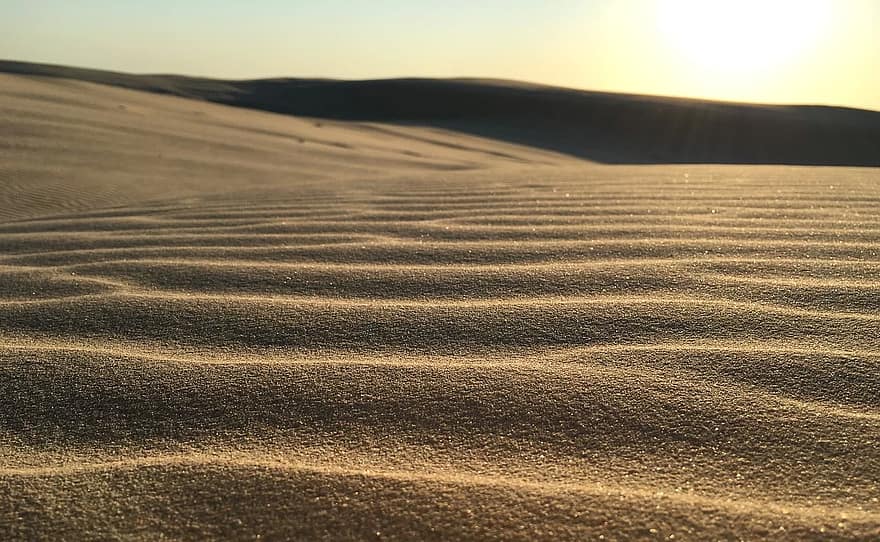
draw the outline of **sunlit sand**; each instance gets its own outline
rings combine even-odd
[[[554,540],[869,539],[880,536],[880,312],[880,172],[870,168],[742,165],[601,165],[551,143],[542,147],[513,136],[479,137],[481,127],[405,125],[289,116],[60,78],[3,74],[0,82],[0,539],[493,539]],[[803,160],[869,160],[870,145],[863,154],[804,153]]]

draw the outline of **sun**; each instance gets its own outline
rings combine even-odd
[[[783,68],[805,55],[827,27],[833,4],[831,0],[657,0],[657,22],[667,44],[675,51],[675,55],[690,68],[711,72],[741,76],[752,75]]]

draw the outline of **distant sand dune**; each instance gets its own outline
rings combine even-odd
[[[0,539],[462,539],[868,540],[880,537],[880,201],[877,169],[762,166],[602,166],[559,153],[432,128],[296,118],[52,77],[0,75]]]
[[[291,115],[361,122],[397,123],[395,127],[359,124],[354,128],[367,137],[399,136],[405,132],[411,141],[482,153],[485,158],[522,159],[518,152],[436,137],[436,128],[552,151],[604,163],[641,164],[664,163],[704,163],[880,166],[880,112],[812,105],[788,106],[733,103],[583,91],[510,81],[470,79],[402,79],[351,81],[300,79],[225,80],[164,75],[142,75],[0,60],[0,72],[33,76],[70,79]],[[357,148],[363,139],[353,143],[308,137],[309,142],[343,148]],[[254,133],[279,136],[285,132],[265,127],[250,129]],[[421,157],[421,151],[414,148],[403,154]],[[77,103],[69,99],[59,103]]]

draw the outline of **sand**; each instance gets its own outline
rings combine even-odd
[[[869,539],[880,537],[880,194],[878,169],[726,165],[601,166],[560,153],[433,128],[286,116],[57,78],[0,74],[0,538],[12,540],[303,539],[742,540]]]
[[[0,60],[0,72],[101,84],[295,116],[352,121],[403,124],[446,130],[468,136],[478,136],[608,164],[765,164],[880,167],[880,112],[833,106],[751,104],[577,90],[516,81],[459,78],[447,79],[408,78],[348,81],[344,80],[288,78],[229,80],[168,75],[149,75]]]

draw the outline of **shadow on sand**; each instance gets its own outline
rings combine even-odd
[[[271,79],[232,81],[164,75],[139,75],[0,60],[0,71],[22,75],[59,77],[197,99],[234,106],[300,116],[340,120],[395,123],[437,127],[558,152],[598,162],[624,164],[701,163],[880,166],[880,112],[835,107],[758,105],[582,91],[505,81],[458,79],[406,79],[353,81],[290,79]]]

